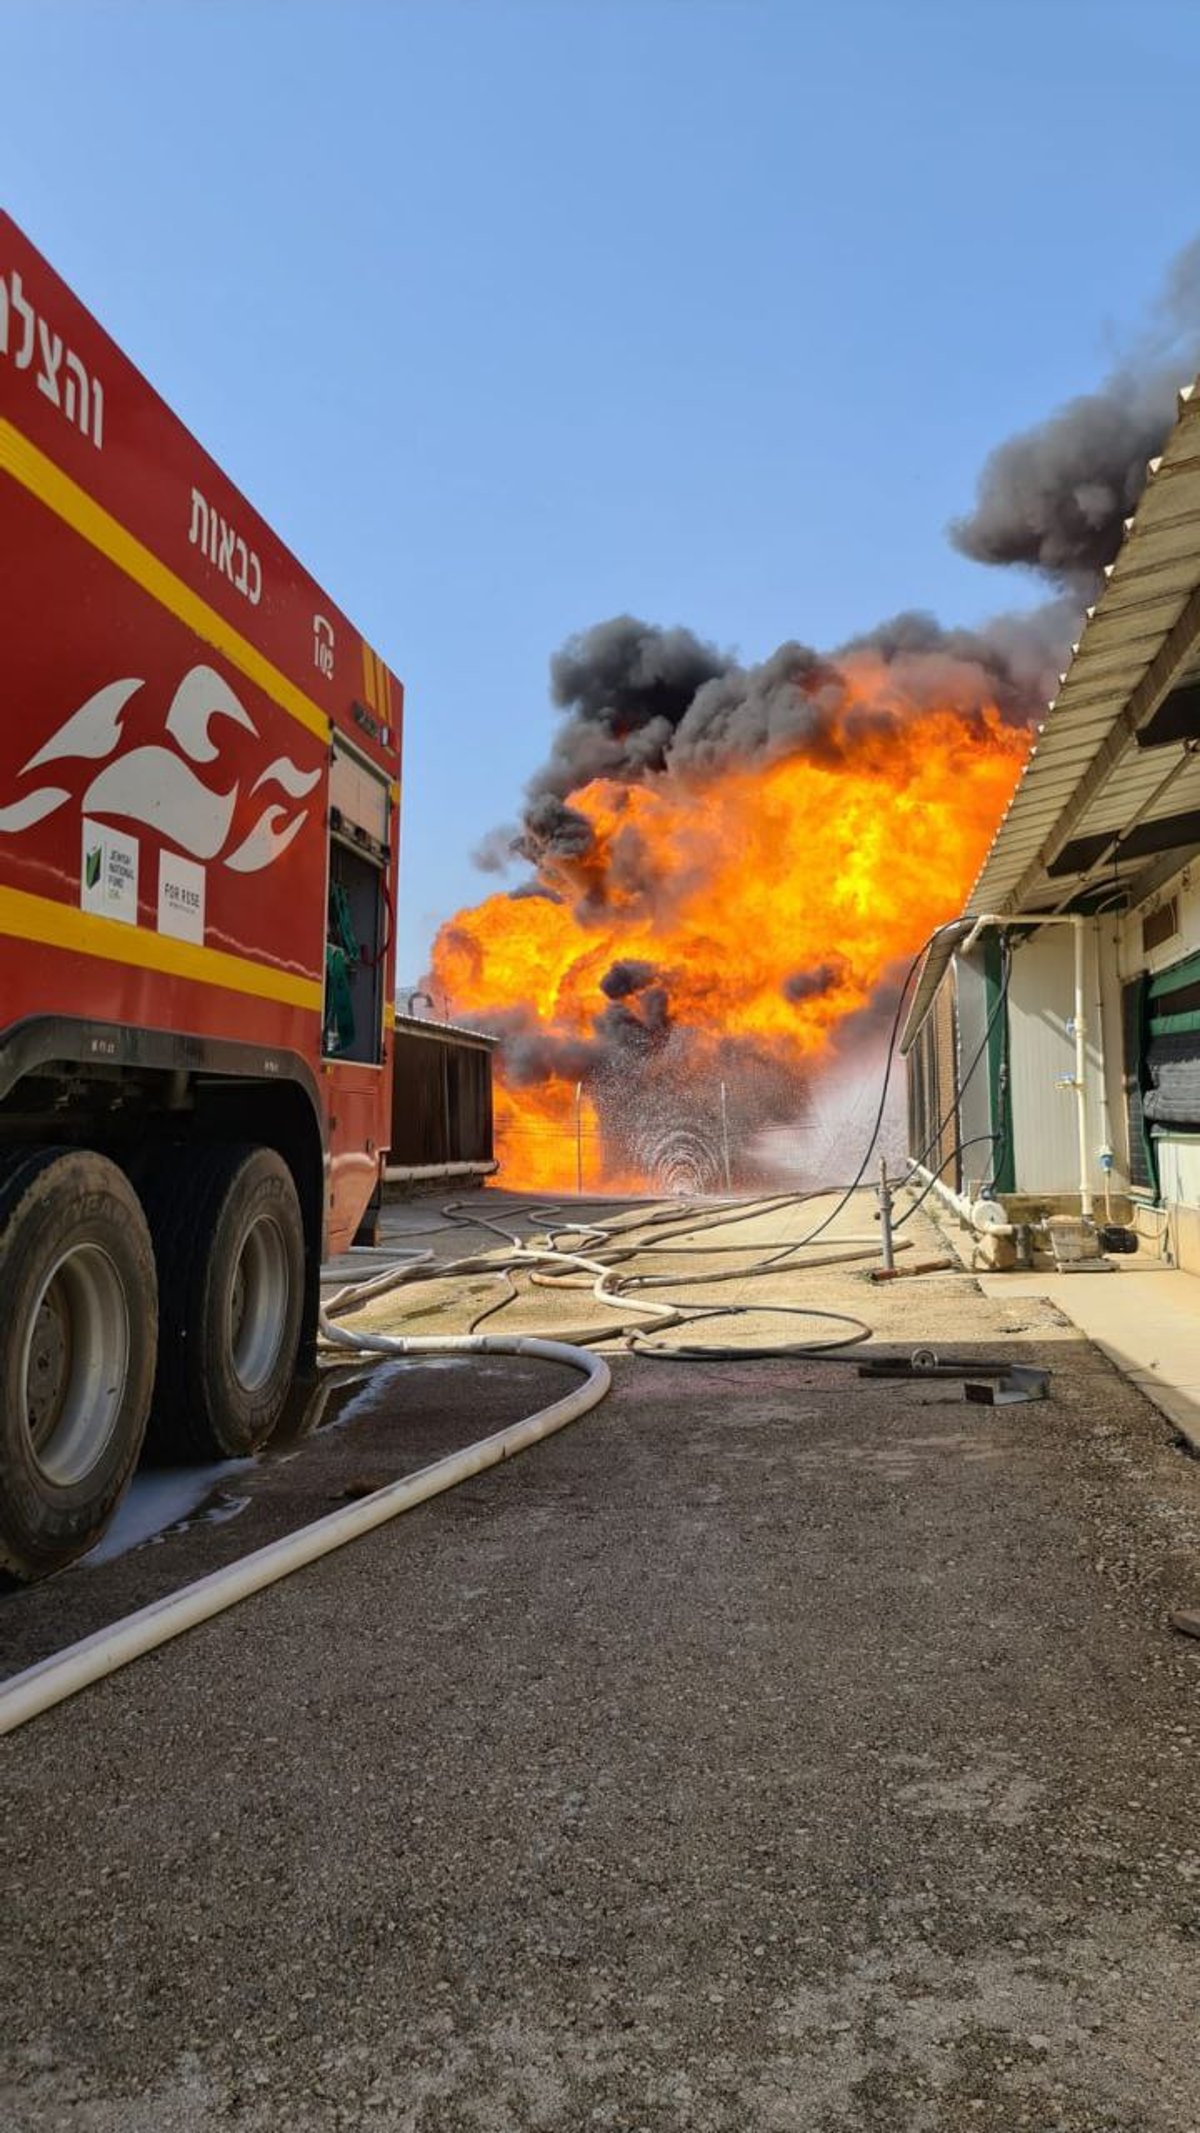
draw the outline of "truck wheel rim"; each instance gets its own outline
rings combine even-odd
[[[245,1234],[234,1273],[230,1301],[230,1349],[234,1374],[245,1392],[259,1391],[271,1376],[283,1342],[290,1288],[288,1260],[282,1232],[274,1219],[263,1217],[254,1222]]]
[[[90,1244],[66,1251],[49,1271],[30,1318],[23,1362],[27,1427],[33,1458],[42,1475],[53,1485],[66,1488],[80,1482],[93,1470],[114,1435],[124,1395],[129,1363],[130,1333],[128,1305],[123,1285],[109,1254]]]

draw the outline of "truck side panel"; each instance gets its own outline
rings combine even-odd
[[[192,617],[198,633],[229,652],[236,639],[259,667],[273,669],[298,719],[320,735],[334,719],[353,735],[364,754],[390,776],[397,775],[401,688],[332,602],[8,218],[0,216],[0,467],[20,483],[54,484],[54,507],[90,539],[118,538],[126,569],[149,574],[159,594],[173,579],[209,611]]]
[[[302,1056],[322,1094],[330,1243],[347,1242],[370,1195],[390,1123],[389,982],[376,1049],[368,1063],[322,1056],[331,741],[339,735],[389,792],[385,880],[395,883],[401,686],[6,216],[0,215],[0,550],[4,555],[5,676],[0,688],[0,1027],[64,1014],[143,1030],[239,1041]]]
[[[4,958],[0,1018],[64,1010],[134,1024],[232,1035],[231,1016],[245,1037],[315,1053],[319,1047],[324,931],[327,746],[217,652],[199,644],[184,623],[20,486],[0,483],[0,541],[6,555],[6,715],[0,723],[0,924],[19,947]]]

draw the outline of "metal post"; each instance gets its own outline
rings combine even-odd
[[[581,1081],[576,1084],[575,1091],[576,1157],[576,1187],[578,1196],[582,1196],[582,1100],[583,1088]]]
[[[728,1194],[731,1190],[731,1167],[729,1141],[726,1085],[723,1080],[720,1084],[720,1102],[722,1149],[725,1187]]]
[[[887,1173],[886,1158],[880,1157],[880,1178],[878,1193],[880,1217],[882,1268],[885,1274],[894,1272],[894,1255],[892,1229],[892,1198]]]

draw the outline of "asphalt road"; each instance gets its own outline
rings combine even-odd
[[[14,2133],[197,2133],[210,2127],[387,2132],[850,2133],[854,2129],[1195,2133],[1200,2124],[1199,1647],[1169,1630],[1169,1609],[1200,1604],[1200,1467],[1174,1447],[1164,1421],[1045,1305],[987,1299],[961,1274],[871,1291],[850,1267],[788,1286],[866,1316],[886,1334],[1049,1363],[1054,1397],[1031,1407],[967,1407],[951,1384],[871,1385],[831,1362],[673,1363],[618,1356],[612,1398],[578,1426],[240,1608],[29,1726],[4,1747],[0,2124]],[[501,1364],[390,1375],[343,1421],[229,1484],[246,1508],[0,1605],[0,1641],[13,1666],[398,1470],[555,1396],[564,1380],[540,1368]]]

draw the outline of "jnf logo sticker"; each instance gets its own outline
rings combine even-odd
[[[84,817],[82,827],[81,908],[86,912],[136,925],[138,914],[138,843],[136,839],[109,829]]]

